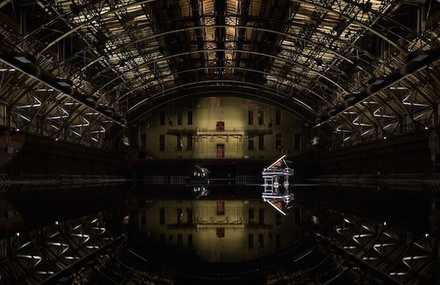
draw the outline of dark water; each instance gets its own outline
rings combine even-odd
[[[261,201],[261,188],[258,184],[236,185],[226,177],[213,178],[208,185],[203,179],[184,185],[167,185],[125,182],[68,183],[4,184],[0,194],[2,249],[2,264],[0,268],[2,279],[21,284],[33,279],[36,284],[57,280],[59,284],[73,282],[71,271],[78,271],[89,278],[85,284],[99,284],[104,275],[113,280],[121,280],[128,275],[135,280],[160,278],[159,284],[176,284],[199,280],[212,284],[221,283],[235,284],[244,280],[257,284],[265,284],[274,278],[271,272],[284,268],[279,274],[289,276],[288,271],[299,271],[313,281],[305,268],[320,265],[328,269],[313,273],[324,281],[327,275],[341,274],[341,280],[353,280],[358,272],[370,272],[369,278],[405,283],[424,278],[433,278],[436,268],[431,265],[436,258],[434,251],[438,236],[439,215],[437,210],[438,193],[435,185],[403,183],[361,183],[346,181],[342,183],[325,183],[318,185],[316,181],[293,183],[290,188],[295,197],[285,216]],[[85,269],[89,266],[96,268],[98,259],[106,259],[99,274]],[[357,269],[350,274],[338,272],[339,264]],[[27,269],[23,272],[11,273],[17,262]],[[228,247],[236,251],[237,261],[231,260]],[[100,249],[99,258],[93,253]],[[334,257],[327,261],[329,254]],[[218,211],[213,216],[210,211]],[[323,257],[327,263],[321,264]],[[54,266],[57,262],[63,265]]]

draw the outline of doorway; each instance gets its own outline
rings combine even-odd
[[[224,131],[225,129],[225,125],[223,121],[217,121],[216,124],[216,131]]]
[[[217,158],[224,158],[225,152],[225,145],[223,144],[217,144],[217,149],[216,154]]]

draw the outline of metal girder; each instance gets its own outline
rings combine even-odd
[[[440,57],[440,47],[437,47],[431,50],[415,52],[401,68],[395,70],[387,76],[379,77],[374,79],[373,82],[360,92],[346,97],[345,103],[333,107],[322,118],[318,119],[317,124],[319,125],[323,123],[327,120],[360,102],[362,102],[378,92],[400,81],[406,77],[424,68],[438,60]]]
[[[290,0],[290,1],[299,3],[301,4],[310,5],[316,8],[327,12],[333,14],[333,13],[337,13],[341,18],[352,22],[355,23],[364,29],[367,30],[373,34],[374,34],[383,40],[389,43],[402,53],[406,54],[409,52],[402,47],[402,46],[395,42],[391,40],[385,35],[377,31],[371,27],[354,18],[352,18],[348,15],[340,14],[338,12],[331,9],[320,4],[313,3],[313,1],[294,0]],[[381,16],[383,14],[376,13],[377,16]]]
[[[174,1],[170,3],[131,0],[84,3],[53,2],[41,0],[32,7],[40,16],[35,27],[16,22],[17,34],[2,29],[2,34],[6,35],[8,48],[35,54],[44,69],[72,79],[78,90],[95,98],[101,104],[115,107],[121,114],[130,113],[137,106],[146,109],[135,112],[131,117],[135,120],[139,119],[138,113],[147,113],[169,99],[163,99],[164,94],[172,95],[179,88],[188,88],[192,91],[201,91],[198,95],[207,94],[203,89],[232,90],[240,88],[245,80],[252,86],[260,86],[264,93],[281,95],[288,104],[297,104],[296,112],[310,124],[319,114],[337,108],[347,97],[362,90],[370,77],[384,75],[402,65],[401,57],[434,44],[435,27],[432,35],[418,32],[400,21],[399,9],[407,2],[391,1],[308,1],[302,0],[226,2],[188,1]],[[354,140],[365,138],[385,127],[377,110],[371,105],[360,104],[354,110],[360,117],[354,121],[345,111],[332,118],[329,130],[341,126],[352,131]],[[91,122],[80,140],[94,139],[86,133],[99,129],[100,124],[107,130],[113,123],[108,124],[105,117],[88,116],[85,108],[71,108],[72,115],[63,119],[57,131],[48,133],[56,135],[70,126],[84,125],[84,120]],[[414,104],[420,104],[424,101],[435,102],[437,84],[435,72],[424,72],[404,79],[406,87],[418,89]],[[387,101],[388,94],[380,91],[371,101],[386,103],[388,107],[379,111],[384,116],[405,112],[417,124],[431,113],[429,108],[415,110],[400,99],[395,101]],[[24,120],[24,126],[38,125],[40,132],[45,124],[39,122],[53,105],[47,102],[38,110],[22,108],[16,115]],[[32,82],[21,76],[21,82],[26,82],[30,92],[4,92],[6,98],[15,98],[19,107],[28,105],[26,96],[35,88]],[[27,5],[21,6],[20,1],[6,4],[1,9],[9,9],[29,21]],[[428,87],[418,88],[426,76],[432,79]],[[375,51],[371,46],[376,40],[382,50]],[[13,18],[5,18],[4,23],[14,23]],[[327,132],[326,137],[334,137]]]

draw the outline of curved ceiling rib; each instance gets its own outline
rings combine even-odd
[[[206,86],[202,86],[197,83],[187,83],[179,86],[168,89],[167,94],[158,95],[154,98],[146,98],[139,101],[128,110],[127,111],[129,114],[135,110],[147,104],[152,100],[154,100],[154,106],[151,106],[151,110],[152,109],[172,101],[176,99],[182,99],[185,97],[187,97],[189,92],[178,98],[171,97],[183,87],[191,86],[192,85],[196,88],[201,88],[204,90],[196,93],[211,94],[220,92],[223,90],[219,89],[210,91],[206,91]],[[257,94],[249,95],[252,91],[257,92],[261,93],[261,86],[257,84],[253,83],[243,82],[241,86],[237,86],[235,81],[229,80],[216,80],[215,83],[219,83],[224,84],[224,89],[229,93],[241,94],[241,97],[260,97],[261,100],[266,101],[270,101],[271,98],[264,97]],[[297,98],[291,98],[291,103],[300,106],[302,110],[306,110],[315,115],[319,115],[316,111],[304,102]],[[289,105],[291,111],[295,113],[303,119],[307,120],[307,117],[304,116],[304,112],[293,111],[293,109]],[[275,93],[271,89],[267,88],[268,89],[263,95],[270,95],[274,96]],[[143,109],[142,112],[145,113],[151,111]],[[282,95],[278,95],[279,99],[284,99]],[[243,89],[247,89],[252,90],[239,92]],[[278,101],[273,101],[277,103],[276,105],[281,103]],[[138,115],[136,119],[140,118]],[[232,89],[228,89],[229,86]],[[164,99],[160,101],[158,99]],[[166,99],[169,97],[173,98]],[[207,86],[210,87],[211,85]]]
[[[329,13],[338,15],[340,18],[345,20],[349,23],[353,23],[359,26],[377,36],[386,42],[387,42],[397,49],[400,53],[406,54],[408,51],[403,48],[402,46],[388,38],[387,36],[378,31],[377,31],[370,26],[366,25],[362,22],[356,19],[327,7],[323,6],[320,1],[319,4],[312,2],[314,1],[294,0],[290,0],[288,1],[296,2],[300,4],[310,5],[315,8]],[[366,5],[371,2],[367,1],[364,5],[368,13],[372,12],[377,16],[381,17],[383,14],[381,13],[373,12],[373,10]],[[349,4],[354,4],[360,7],[360,5],[354,1]],[[391,1],[382,1],[387,2],[391,3]]]
[[[222,0],[207,1],[197,0],[144,1],[124,0],[94,1],[43,0],[37,1],[18,1],[4,2],[0,8],[1,20],[8,28],[0,28],[0,33],[4,39],[1,49],[3,55],[22,53],[35,54],[35,64],[53,77],[70,78],[78,95],[92,97],[97,106],[127,117],[132,124],[159,106],[177,99],[226,92],[244,97],[270,101],[284,106],[308,124],[327,122],[326,126],[320,126],[319,131],[335,145],[358,143],[363,140],[377,139],[398,129],[409,129],[408,124],[429,122],[438,101],[439,75],[438,62],[433,61],[425,68],[389,84],[366,97],[361,94],[379,78],[392,75],[393,71],[403,67],[407,57],[416,52],[426,51],[440,45],[440,27],[434,24],[440,17],[440,4],[435,1],[412,0],[364,0],[328,1],[306,0],[254,0],[250,1]],[[3,71],[2,99],[10,105],[13,119],[30,129],[37,129],[49,136],[58,136],[71,129],[82,143],[94,145],[98,138],[95,133],[110,129],[114,123],[84,102],[77,102],[57,91],[34,91],[52,89],[15,71]]]
[[[40,51],[37,53],[43,53],[49,49],[51,47],[57,43],[71,35],[71,34],[76,32],[80,30],[81,28],[85,28],[92,23],[103,18],[108,15],[112,15],[112,14],[122,10],[127,9],[134,6],[139,6],[144,4],[147,3],[156,1],[154,0],[142,0],[140,1],[135,1],[126,5],[111,9],[102,14],[99,14],[93,18],[89,19],[74,27],[71,27],[70,30],[64,33],[59,37],[48,44]]]
[[[376,79],[361,92],[347,97],[345,104],[333,107],[328,113],[328,117],[318,119],[318,124],[321,124],[331,117],[364,100],[399,81],[425,67],[436,62],[440,57],[440,46],[435,49],[421,52],[415,52],[413,56],[410,57],[410,59],[405,65],[386,76]]]

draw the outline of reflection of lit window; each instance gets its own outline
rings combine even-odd
[[[183,219],[183,210],[180,208],[178,208],[177,211],[177,223],[180,224],[182,223]]]
[[[192,209],[189,208],[186,210],[187,214],[187,223],[190,225],[194,224],[193,223],[193,213]]]
[[[160,125],[165,125],[165,115],[164,111],[160,111],[159,115],[160,117]]]
[[[264,150],[264,136],[265,135],[261,134],[259,136],[259,150]]]
[[[259,248],[263,248],[264,246],[264,236],[263,234],[259,234],[258,239],[258,246]]]
[[[165,135],[161,134],[160,136],[159,134],[159,150],[161,151],[165,151]]]
[[[160,225],[164,225],[165,223],[165,210],[164,208],[160,208],[159,211],[160,212],[159,215],[159,223]]]
[[[281,225],[281,215],[278,211],[276,214],[276,225]]]
[[[193,236],[192,234],[188,234],[188,248],[193,248]]]
[[[254,247],[254,236],[251,234],[249,234],[248,239],[248,248],[251,249]]]
[[[281,139],[281,134],[276,134],[276,147],[278,150],[282,150]]]
[[[192,135],[188,135],[187,138],[187,150],[192,150],[193,148],[193,137]]]
[[[182,136],[177,136],[177,149],[178,151],[182,151],[183,147],[183,143]]]
[[[276,111],[276,117],[275,121],[276,125],[280,125],[281,123],[281,111],[277,110]]]
[[[177,239],[177,246],[178,248],[182,248],[183,244],[183,238],[182,234],[178,234]]]

